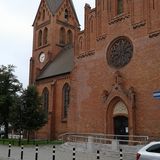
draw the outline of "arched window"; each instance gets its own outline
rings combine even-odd
[[[43,10],[43,15],[42,20],[46,19],[45,18],[45,10]]]
[[[59,37],[60,35],[59,40],[60,45],[61,44],[65,44],[65,30],[62,26],[60,29],[60,33]]]
[[[93,16],[90,20],[90,32],[93,33],[94,29],[94,27]]]
[[[40,30],[38,34],[38,47],[42,46],[42,30]]]
[[[123,13],[123,0],[117,0],[117,13],[118,15],[122,13]]]
[[[69,18],[68,14],[68,10],[66,8],[64,14],[64,19],[67,20],[68,20],[68,16]]]
[[[44,29],[43,38],[43,44],[47,44],[48,42],[48,29],[46,28]]]
[[[66,83],[65,85],[64,83],[63,90],[63,106],[62,110],[63,114],[62,112],[62,116],[63,120],[65,118],[67,118],[69,105],[70,97],[70,87],[68,83]]]
[[[72,38],[73,40],[72,31],[70,30],[68,30],[67,35],[67,42],[68,44],[72,44]]]
[[[38,16],[38,20],[40,20],[41,16],[41,12],[39,12]]]
[[[103,0],[102,6],[103,4],[103,11],[105,8],[105,2],[104,1],[106,0]]]
[[[82,50],[83,50],[83,37],[80,37],[79,40],[79,49]]]
[[[153,11],[155,8],[155,0],[153,0]]]
[[[42,95],[42,106],[46,114],[48,114],[49,98],[49,92],[47,88],[44,88]]]

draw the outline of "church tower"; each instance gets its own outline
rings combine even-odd
[[[32,56],[30,60],[30,75],[29,84],[35,84],[39,92],[43,99],[43,103],[42,106],[46,112],[48,119],[48,123],[41,130],[37,132],[36,137],[39,138],[44,138],[53,139],[56,133],[62,132],[66,132],[67,128],[67,109],[69,105],[68,97],[70,85],[70,73],[73,68],[73,50],[76,33],[79,29],[79,23],[74,7],[72,0],[41,0],[35,19],[33,25],[33,31],[34,29],[33,38],[33,49]],[[60,123],[57,129],[55,122]],[[58,91],[61,90],[62,94]]]
[[[33,84],[43,68],[54,59],[57,54],[68,44],[72,44],[73,45],[76,30],[79,28],[79,24],[78,20],[73,4],[72,0],[41,0],[33,25],[34,30],[33,41],[33,51],[31,60],[30,73],[30,84]]]

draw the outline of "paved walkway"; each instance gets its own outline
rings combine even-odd
[[[60,146],[56,146],[56,160],[72,160],[72,151],[71,149],[67,149]],[[39,146],[38,155],[38,160],[52,160],[52,146],[50,145],[46,145],[48,146]],[[84,152],[76,151],[76,160],[96,160],[97,155],[96,153],[86,152],[88,153]],[[25,146],[24,149],[24,160],[35,160],[35,147],[33,146]],[[118,160],[119,158],[119,153],[117,152],[108,152],[101,154],[100,155],[100,159],[103,160]],[[11,146],[11,160],[20,160],[20,155],[21,151],[20,147]],[[0,160],[7,160],[8,154],[8,146],[6,146],[0,145]],[[126,155],[125,153],[123,160],[135,160],[135,154],[133,154],[127,153]]]

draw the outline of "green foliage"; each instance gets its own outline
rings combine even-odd
[[[23,117],[23,124],[24,129],[29,130],[27,131],[32,131],[37,130],[43,126],[47,122],[47,118],[45,113],[41,106],[41,97],[39,96],[35,86],[27,86],[29,87],[25,90],[24,91],[22,96],[22,100],[24,104]]]
[[[28,86],[28,88],[24,90],[23,91],[21,96],[20,97],[16,97],[16,105],[13,106],[11,111],[12,125],[15,130],[19,131],[19,134],[21,134],[21,130],[26,131],[28,136],[28,140],[29,142],[30,134],[30,133],[39,129],[47,122],[47,117],[45,112],[43,108],[42,110],[41,103],[42,99],[41,98],[38,94],[38,93],[35,86]]]
[[[10,110],[10,118],[11,122],[10,122],[12,126],[12,129],[17,130],[20,132],[20,131],[22,127],[21,128],[22,124],[22,113],[21,109],[23,104],[21,102],[21,96],[16,96],[15,98],[15,102],[13,106]]]
[[[4,65],[0,66],[0,126],[1,124],[5,125],[5,138],[8,138],[8,127],[10,123],[14,129],[19,130],[19,131],[24,130],[28,131],[28,136],[30,132],[37,130],[43,126],[47,122],[47,118],[46,114],[44,110],[41,106],[41,97],[39,96],[35,86],[28,86],[28,88],[22,91],[22,85],[14,74],[14,70],[15,68],[13,65],[3,66]]]
[[[2,122],[5,126],[5,136],[7,139],[8,135],[8,127],[10,120],[10,112],[11,108],[15,105],[16,101],[16,98],[20,92],[22,88],[22,85],[14,74],[15,68],[15,66],[11,65],[5,66],[1,65],[3,66],[0,66],[0,124],[2,124]]]
[[[24,91],[22,95],[22,99],[24,106],[23,111],[22,115],[23,114],[22,118],[23,124],[23,128],[28,131],[33,131],[37,130],[43,126],[47,121],[46,115],[44,111],[41,106],[41,97],[39,96],[35,86],[27,86],[29,87],[25,90]]]
[[[43,145],[49,145],[47,144],[51,145],[49,144],[59,145],[65,143],[63,141],[57,140],[49,141],[51,140],[31,140],[28,142],[27,140],[23,139],[22,141],[21,139],[21,144],[26,145],[36,145],[34,144]],[[11,144],[15,146],[18,146],[19,144],[19,140],[17,139],[0,139],[0,144],[6,145]]]

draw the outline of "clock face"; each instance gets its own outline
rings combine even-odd
[[[43,52],[42,53],[41,52],[39,56],[39,60],[42,64],[44,62],[45,58],[45,53]]]

